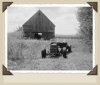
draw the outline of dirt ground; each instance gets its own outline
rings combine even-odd
[[[72,45],[72,53],[68,54],[68,58],[66,58],[66,59],[61,56],[57,58],[50,58],[50,56],[46,56],[48,57],[44,59],[42,59],[41,54],[41,50],[45,48],[48,50],[50,45],[49,45],[51,41],[35,40],[18,40],[16,41],[12,40],[8,40],[8,69],[13,70],[88,70],[92,69],[92,52],[91,54],[88,50],[88,46],[84,45],[81,40],[82,39],[66,39],[56,38],[56,42],[57,41],[63,42],[62,41],[68,42],[68,44]],[[19,44],[21,44],[21,47],[19,47]]]

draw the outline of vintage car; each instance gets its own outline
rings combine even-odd
[[[47,55],[50,55],[50,57],[54,57],[63,56],[65,58],[67,58],[67,56],[71,51],[72,53],[71,46],[72,45],[68,45],[67,42],[54,42],[50,43],[50,48],[48,53],[46,50],[47,49],[43,49],[41,52],[42,58],[46,58]]]

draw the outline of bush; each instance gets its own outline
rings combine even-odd
[[[92,15],[93,15],[92,12],[92,7],[82,7],[78,9],[77,17],[79,22],[80,22],[80,26],[78,27],[80,27],[79,32],[80,36],[84,39],[82,40],[85,41],[86,45],[88,45],[90,49],[89,48],[90,52],[92,52],[92,48],[93,42],[92,44],[93,40],[93,28],[92,23],[93,25],[93,21],[92,18],[93,20]]]

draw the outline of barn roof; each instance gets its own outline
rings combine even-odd
[[[32,17],[23,24],[24,30],[26,29],[30,31],[30,30],[36,32],[54,32],[55,28],[54,30],[55,26],[50,20],[49,20],[47,16],[45,16],[45,14],[40,10],[38,10]]]

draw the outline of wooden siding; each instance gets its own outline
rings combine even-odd
[[[26,32],[31,32],[29,31],[34,32],[54,32],[55,30],[55,25],[43,14],[40,10],[34,15],[26,22],[25,23],[23,26],[24,29],[22,29]]]
[[[44,40],[48,40],[55,37],[55,33],[53,32],[43,32],[41,38],[46,39]],[[24,37],[28,38],[32,38],[33,39],[36,32],[25,32],[24,35]]]

